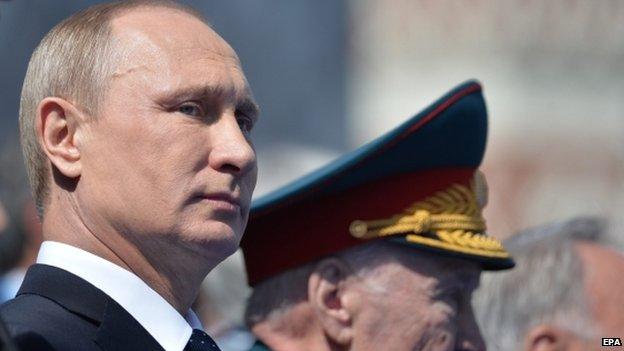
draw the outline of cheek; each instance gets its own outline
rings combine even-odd
[[[243,182],[246,192],[248,192],[249,197],[251,198],[252,193],[255,188],[257,181],[257,173],[258,175],[257,163],[250,172],[246,175],[244,180],[243,181]]]
[[[143,151],[152,154],[156,157],[161,157],[171,159],[190,159],[204,153],[201,152],[207,149],[203,126],[192,123],[182,117],[165,114],[164,115],[154,116],[154,120],[159,121],[159,123],[153,123],[144,127],[142,131],[143,135],[139,136],[142,142]],[[207,158],[204,162],[207,162]]]
[[[452,307],[445,303],[441,302],[435,302],[426,307],[421,309],[421,315],[419,319],[415,321],[411,336],[412,343],[414,350],[434,350],[438,351],[454,349],[457,328],[456,329],[455,312]]]
[[[121,202],[133,202],[142,206],[155,207],[166,202],[156,200],[160,198],[173,199],[191,183],[193,175],[200,169],[207,158],[202,152],[207,148],[203,147],[198,127],[194,129],[166,118],[173,116],[146,115],[142,110],[134,115],[107,117],[111,119],[94,126],[93,140],[89,146],[89,167],[86,171],[98,189],[105,189],[110,194],[117,194]]]
[[[429,346],[423,350],[450,350],[454,349],[457,330],[457,323],[456,318],[457,312],[455,307],[450,305],[445,302],[437,301],[432,304],[431,307],[427,325],[427,334],[423,341]]]
[[[455,335],[453,324],[445,314],[431,308],[435,306],[410,306],[408,301],[400,299],[401,303],[393,304],[371,311],[370,317],[363,317],[367,326],[360,329],[358,344],[362,350],[381,350],[408,351],[416,350],[439,351],[450,351],[454,349]]]
[[[446,351],[454,350],[455,343],[455,333],[452,332],[445,328],[441,328],[429,328],[420,339],[415,342],[417,346],[412,349],[416,350]]]
[[[184,123],[174,123],[173,116],[163,116],[168,118],[154,118],[158,120],[165,120],[157,125],[150,125],[142,129],[142,135],[136,137],[135,147],[132,151],[135,165],[139,166],[141,174],[162,187],[170,187],[179,189],[189,183],[194,175],[206,167],[208,160],[208,148],[202,135],[202,129],[196,126],[190,126]],[[163,188],[161,192],[168,189]]]
[[[427,307],[423,306],[417,301],[411,301],[402,297],[377,294],[371,294],[374,295],[365,302],[366,310],[355,322],[354,329],[356,333],[355,341],[360,347],[355,349],[370,350],[379,350],[384,349],[400,351],[412,350],[414,345],[418,345],[428,331]]]

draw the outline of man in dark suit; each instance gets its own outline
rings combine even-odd
[[[202,281],[212,268],[237,249],[247,221],[251,196],[256,180],[256,157],[249,136],[258,112],[236,53],[195,11],[170,1],[129,1],[98,5],[71,16],[51,30],[33,53],[23,86],[20,113],[20,129],[29,178],[42,220],[44,240],[35,265],[30,268],[17,297],[1,307],[0,313],[10,333],[23,350],[218,350],[190,309]]]

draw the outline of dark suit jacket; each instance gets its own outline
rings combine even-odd
[[[154,338],[125,310],[107,295],[86,281],[64,270],[47,265],[35,264],[29,268],[22,285],[15,299],[8,302],[0,308],[0,316],[4,321],[9,332],[22,351],[34,350],[43,351],[53,350],[58,351],[89,351],[94,350],[103,351],[144,351],[164,351]]]
[[[18,350],[13,341],[10,337],[0,317],[0,351],[18,351]]]

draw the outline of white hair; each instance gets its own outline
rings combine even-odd
[[[575,333],[579,337],[589,339],[596,337],[596,332],[590,320],[587,300],[583,284],[583,262],[574,247],[575,240],[595,242],[603,241],[605,234],[605,224],[603,220],[595,218],[575,218],[568,221],[550,224],[523,232],[508,240],[505,245],[516,261],[516,266],[512,271],[483,274],[481,286],[475,294],[475,313],[485,339],[490,348],[502,351],[510,351],[521,350],[525,334],[533,327],[542,324],[551,324]]]

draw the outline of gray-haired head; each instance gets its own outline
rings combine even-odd
[[[578,252],[574,247],[576,242],[583,241],[600,244],[608,242],[605,219],[592,217],[579,217],[565,221],[548,224],[521,232],[506,241],[505,245],[516,260],[516,268],[508,272],[483,275],[481,286],[475,295],[475,313],[488,346],[493,350],[509,351],[522,349],[526,333],[536,326],[547,324],[569,331],[581,338],[588,339],[595,338],[597,331],[589,318],[590,313],[583,283],[583,263]]]

